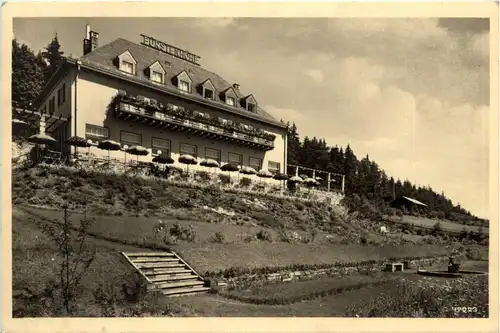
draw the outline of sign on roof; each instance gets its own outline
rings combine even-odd
[[[141,34],[143,40],[141,44],[152,48],[162,52],[176,57],[194,64],[199,65],[198,61],[200,57],[187,51],[178,48],[157,40],[151,37]]]

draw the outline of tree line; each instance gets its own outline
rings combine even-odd
[[[12,100],[13,104],[22,107],[27,107],[32,104],[58,68],[62,62],[64,53],[61,50],[61,45],[56,34],[43,50],[36,53],[23,43],[19,43],[16,39],[12,39]]]
[[[479,218],[458,204],[454,204],[443,192],[438,193],[430,186],[417,186],[408,180],[400,180],[388,175],[377,163],[368,156],[359,159],[350,146],[342,147],[337,146],[329,147],[324,139],[306,136],[301,140],[295,123],[288,123],[288,164],[297,165],[345,175],[345,192],[347,201],[351,206],[359,208],[368,205],[370,209],[380,212],[386,212],[390,209],[389,204],[392,200],[403,195],[421,201],[429,207],[422,209],[417,208],[410,212],[403,209],[403,213],[427,216],[431,218],[442,218],[467,224],[488,226],[488,220]]]

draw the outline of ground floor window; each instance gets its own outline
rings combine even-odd
[[[211,159],[216,160],[219,164],[221,161],[221,151],[216,149],[210,148],[206,148],[205,153],[205,158],[207,159]]]
[[[161,150],[162,154],[165,155],[170,155],[171,147],[171,143],[169,140],[158,138],[153,137],[152,140],[152,152],[156,154],[158,150]]]
[[[97,140],[101,141],[109,138],[109,129],[105,127],[90,124],[86,124],[86,128],[85,133],[86,139]]]
[[[279,173],[280,171],[280,163],[276,162],[270,161],[268,163],[268,171],[269,171],[274,174]]]
[[[180,143],[180,155],[181,155],[187,154],[197,158],[197,147],[194,145],[187,144],[183,143]]]
[[[242,163],[242,156],[241,154],[233,153],[229,152],[228,155],[228,163],[236,164],[237,165],[241,165]]]
[[[139,134],[130,132],[122,131],[121,132],[120,138],[120,142],[122,145],[126,145],[130,147],[136,145],[141,145],[142,143],[142,136]]]
[[[249,157],[249,166],[253,168],[258,171],[262,168],[262,159],[259,158]]]

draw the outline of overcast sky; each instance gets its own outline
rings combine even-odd
[[[302,139],[305,135],[325,138],[329,145],[347,146],[348,142],[360,158],[367,154],[392,176],[422,185],[431,185],[435,191],[442,191],[455,202],[481,216],[488,216],[488,176],[489,48],[489,20],[473,19],[368,19],[361,18],[313,19],[199,19],[89,19],[14,19],[14,36],[36,50],[42,48],[57,33],[65,53],[81,56],[86,22],[99,34],[99,44],[103,45],[119,37],[140,43],[142,33],[199,55],[201,65],[219,74],[231,83],[239,83],[243,92],[254,94],[260,106],[278,118],[295,122]]]

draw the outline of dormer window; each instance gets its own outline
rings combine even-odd
[[[120,70],[121,70],[130,74],[134,74],[134,64],[130,62],[126,61],[122,61]]]
[[[208,79],[202,83],[201,86],[201,92],[203,97],[211,100],[215,100],[215,87],[211,81],[212,80]]]
[[[190,83],[186,81],[182,81],[182,79],[179,83],[179,89],[183,91],[188,92],[190,91]]]
[[[251,94],[244,99],[244,103],[243,105],[246,109],[247,111],[255,113],[257,109],[257,103],[255,99]]]
[[[221,100],[225,101],[226,104],[232,106],[236,106],[236,100],[237,96],[233,88],[229,88],[222,93],[224,94],[221,94]]]
[[[235,106],[235,98],[234,98],[230,96],[226,96],[226,104],[230,105],[231,106]]]
[[[163,84],[165,83],[165,76],[166,72],[162,65],[157,61],[147,68],[146,72],[149,76],[150,80],[154,82],[154,83]]]
[[[192,80],[191,79],[185,70],[178,75],[177,76],[177,87],[182,91],[190,93],[191,91]]]
[[[204,97],[208,99],[212,99],[213,101],[214,97],[214,93],[213,90],[212,90],[205,88],[204,91]]]
[[[152,71],[151,74],[151,80],[157,83],[163,84],[163,78],[164,74],[156,71]]]
[[[129,51],[127,50],[118,56],[118,66],[119,70],[129,74],[135,75],[136,71],[136,66],[137,62]]]

